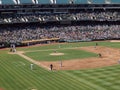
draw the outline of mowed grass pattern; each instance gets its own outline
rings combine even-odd
[[[81,50],[69,49],[59,49],[55,51],[59,53],[64,53],[64,55],[58,56],[53,56],[49,54],[54,53],[55,50],[44,51],[30,52],[25,53],[25,55],[35,60],[39,60],[40,62],[40,60],[45,61],[51,61],[66,60],[77,59],[82,58],[97,57],[97,54],[92,53]]]
[[[91,90],[95,88],[89,85],[79,81],[76,79],[65,74],[63,73],[65,72],[55,71],[48,71],[41,68],[35,65],[33,70],[30,70],[30,62],[27,61],[20,57],[16,55],[7,55],[7,58],[5,54],[1,54],[0,56],[2,59],[0,61],[0,87],[4,89],[2,90],[30,90],[34,89],[41,90],[80,90],[78,89],[82,90],[86,89],[87,90]]]
[[[4,90],[30,90],[34,89],[39,90],[119,90],[120,88],[120,65],[113,66],[109,67],[95,69],[85,70],[64,71],[48,71],[36,65],[33,66],[34,70],[30,70],[30,65],[31,63],[21,57],[17,55],[11,55],[6,53],[8,52],[1,50],[0,53],[0,88],[2,88]],[[120,44],[120,43],[101,42],[100,41],[99,45],[112,47],[119,48]],[[69,46],[75,47],[79,45],[80,46],[91,46],[95,45],[95,42],[89,42],[85,43],[86,42],[77,44],[79,43],[70,44],[71,45]],[[29,48],[27,48],[18,49],[16,50],[21,50],[23,51],[25,49],[25,51],[29,51],[36,50],[45,49],[45,47],[33,47]],[[51,46],[46,49],[47,51],[47,49],[56,48],[52,46]],[[61,47],[66,47],[66,46],[62,45]],[[67,48],[69,45],[69,43],[68,45],[67,43]],[[58,46],[55,47],[58,48]]]
[[[96,69],[87,70],[73,71],[69,71],[69,73],[70,73],[74,76],[78,77],[79,78],[85,78],[83,79],[92,83],[101,86],[99,87],[103,87],[107,90],[120,90],[120,74],[119,76],[120,72],[120,65],[116,65],[116,66],[109,67]]]

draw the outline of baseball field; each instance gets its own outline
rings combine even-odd
[[[1,49],[0,52],[0,90],[120,90],[120,42],[112,41],[114,42],[107,41],[105,42],[89,42],[71,43],[52,44],[46,45],[38,45],[26,47],[16,48],[17,50],[18,51],[13,53],[9,52],[9,48],[7,49]],[[50,64],[53,64],[53,69],[51,72],[50,68]],[[97,44],[95,43],[98,43],[98,46],[94,46]],[[31,65],[32,63],[32,67],[31,69]],[[101,56],[98,55],[101,54]]]

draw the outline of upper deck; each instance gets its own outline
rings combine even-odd
[[[4,5],[8,4],[7,5],[11,4],[9,5],[14,4],[72,4],[70,3],[77,4],[120,4],[120,0],[0,0],[0,4]]]

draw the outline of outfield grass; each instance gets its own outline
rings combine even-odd
[[[79,47],[90,46],[94,46],[96,42],[82,42],[78,43],[67,43],[61,44],[63,43],[58,44],[54,44],[41,46],[32,47],[26,48],[17,48],[17,50],[27,51],[36,50],[44,50],[53,49],[66,48]]]
[[[120,88],[120,65],[113,66],[109,67],[93,69],[83,70],[62,71],[48,71],[36,65],[34,65],[34,70],[30,70],[30,65],[31,63],[21,57],[17,55],[13,55],[7,54],[7,51],[0,50],[0,88],[3,88],[3,90],[30,90],[34,89],[39,90],[119,90]],[[60,46],[65,48],[69,47],[78,47],[88,46],[86,45],[91,46],[95,45],[95,42],[87,42],[82,43],[66,44],[64,44]],[[25,51],[38,50],[44,50],[57,48],[59,47],[55,45],[53,46],[47,46],[47,48],[44,47],[46,46],[40,47],[22,48],[16,49],[19,50]],[[103,46],[107,46],[116,48],[120,48],[120,43],[101,42],[100,41],[99,45]]]
[[[98,43],[98,45],[103,46],[112,47],[116,48],[120,48],[120,42],[111,42],[113,43],[109,42],[104,42],[100,41],[102,42],[86,42],[74,43],[70,43],[60,44],[56,44],[41,46],[32,47],[26,48],[17,48],[17,50],[26,51],[40,50],[44,50],[53,49],[59,49],[59,45],[60,47],[61,48],[66,48],[79,47],[91,46],[95,46],[96,43]]]
[[[83,83],[72,77],[67,75],[63,72],[57,71],[53,72],[51,71],[47,71],[35,65],[34,68],[34,70],[30,70],[30,62],[27,61],[20,57],[16,55],[7,55],[7,58],[5,54],[1,54],[0,57],[2,58],[0,62],[0,87],[4,89],[5,90],[32,90],[32,88],[34,88],[38,90],[80,90],[85,90],[83,89],[91,90],[93,87],[90,85]]]
[[[97,54],[91,53],[92,52],[87,52],[82,50],[68,49],[60,49],[55,51],[58,51],[56,52],[64,53],[64,55],[60,56],[55,56],[49,55],[54,52],[54,50],[44,51],[30,52],[25,53],[25,55],[35,60],[39,60],[42,61],[40,60],[45,61],[55,61],[64,60],[68,60],[82,58],[97,57]]]
[[[68,71],[70,74],[76,77],[80,78],[84,78],[84,80],[88,81],[96,85],[100,85],[98,86],[103,87],[107,90],[119,90],[120,88],[120,80],[119,82],[120,78],[120,74],[119,76],[120,72],[120,65],[118,65],[114,66],[108,67],[96,69],[87,70],[83,70],[75,71],[77,70],[73,71]]]

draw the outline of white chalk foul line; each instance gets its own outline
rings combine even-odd
[[[18,55],[31,62],[35,64],[44,68],[48,70],[50,70],[50,68],[48,68],[48,67],[44,65],[39,62],[38,64],[38,62],[34,60],[29,57],[26,56],[26,55],[19,53],[17,53]]]

